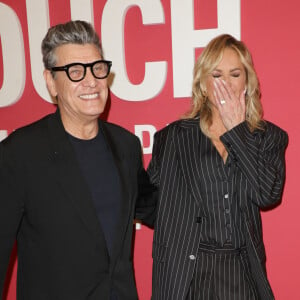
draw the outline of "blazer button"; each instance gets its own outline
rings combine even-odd
[[[202,217],[196,217],[196,223],[201,223],[202,221]]]
[[[195,260],[196,259],[195,255],[189,255],[189,259],[191,260]]]

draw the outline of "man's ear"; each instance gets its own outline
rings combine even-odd
[[[48,90],[50,94],[53,98],[56,98],[57,96],[56,86],[55,81],[50,70],[44,70],[43,74],[47,87]]]

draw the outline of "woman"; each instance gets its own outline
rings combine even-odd
[[[158,132],[155,136],[152,158],[148,169],[151,179],[159,188],[159,195],[153,244],[153,300],[212,299],[233,300],[275,299],[265,273],[265,252],[262,237],[262,225],[259,210],[274,206],[280,201],[285,177],[285,163],[284,154],[288,139],[287,134],[277,126],[262,119],[259,84],[250,54],[245,44],[226,34],[217,37],[208,44],[197,61],[194,69],[193,96],[191,109],[184,119],[175,122]]]

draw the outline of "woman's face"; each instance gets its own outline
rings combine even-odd
[[[215,101],[215,90],[214,81],[218,78],[225,81],[227,85],[231,88],[236,97],[240,97],[241,93],[243,93],[246,87],[246,74],[245,69],[239,58],[238,54],[234,50],[230,48],[225,48],[222,59],[218,65],[212,71],[208,76],[206,83],[208,98],[214,105]]]

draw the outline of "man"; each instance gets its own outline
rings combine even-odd
[[[90,24],[82,21],[71,21],[50,28],[42,43],[43,62],[45,67],[44,76],[49,92],[57,101],[58,106],[57,111],[30,125],[16,131],[0,144],[0,287],[2,292],[11,249],[16,238],[18,254],[17,299],[40,300],[60,300],[138,299],[134,280],[131,251],[134,210],[138,206],[137,217],[141,218],[153,209],[146,196],[151,194],[152,189],[142,165],[140,143],[136,137],[121,127],[98,120],[99,116],[104,110],[108,95],[107,78],[112,63],[103,59],[99,38]]]

